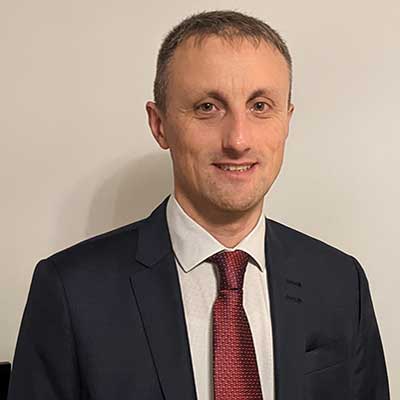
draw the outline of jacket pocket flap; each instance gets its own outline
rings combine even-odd
[[[347,346],[346,341],[342,339],[338,339],[311,350],[305,352],[305,372],[306,374],[314,371],[326,368],[333,365],[337,364],[346,359],[347,355]]]

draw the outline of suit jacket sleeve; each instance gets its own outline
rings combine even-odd
[[[389,400],[389,390],[387,374],[383,349],[376,318],[371,298],[368,281],[364,271],[359,262],[353,257],[357,272],[359,283],[359,307],[358,330],[355,340],[355,345],[353,349],[353,366],[352,370],[353,376],[353,391],[355,400]]]
[[[41,260],[35,269],[19,332],[10,381],[8,400],[76,400],[80,398],[78,367],[68,306],[63,285],[54,264],[48,260]]]

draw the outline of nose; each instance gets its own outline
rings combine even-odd
[[[228,118],[226,118],[226,123],[223,129],[222,146],[224,152],[233,156],[241,156],[250,149],[250,143],[251,137],[250,126],[249,122],[246,118],[245,113],[237,111],[238,112],[231,112]]]

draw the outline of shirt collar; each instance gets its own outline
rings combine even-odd
[[[232,251],[235,250],[242,250],[248,253],[251,257],[249,261],[256,265],[263,272],[265,268],[265,218],[262,211],[256,225],[253,229],[238,245],[233,248],[227,248],[216,239],[206,230],[189,216],[180,205],[172,193],[168,200],[166,212],[167,222],[173,248],[176,258],[183,269],[188,272],[204,261],[210,256],[222,250]]]

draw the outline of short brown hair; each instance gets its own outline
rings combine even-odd
[[[259,19],[253,17],[239,12],[227,10],[205,12],[207,11],[189,16],[173,28],[167,35],[163,41],[158,54],[157,63],[156,75],[153,89],[154,99],[158,107],[162,112],[166,112],[166,97],[168,82],[168,67],[171,59],[176,49],[182,42],[190,37],[194,37],[200,42],[208,36],[215,35],[231,41],[236,38],[247,39],[253,41],[256,45],[263,41],[277,49],[285,59],[288,67],[290,87],[289,94],[289,105],[291,100],[292,74],[292,60],[288,49],[284,41],[277,32],[264,22]]]

